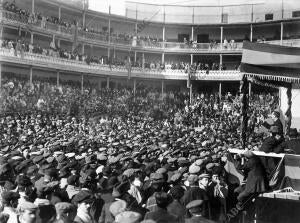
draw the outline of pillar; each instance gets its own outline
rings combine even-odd
[[[281,26],[280,37],[280,45],[284,44],[283,43],[283,22],[281,22]]]
[[[61,17],[61,6],[59,6],[58,9],[58,18],[60,21]]]
[[[108,60],[110,57],[110,48],[108,47],[107,52]]]
[[[0,63],[0,90],[2,86],[2,63]]]
[[[98,84],[98,90],[101,90],[102,82],[100,78],[99,77]]]
[[[138,52],[134,51],[134,61],[136,64],[137,57],[137,53]]]
[[[136,79],[134,79],[133,82],[133,90],[134,98],[135,100],[136,92]]]
[[[219,86],[219,98],[221,101],[222,97],[222,83],[220,81]]]
[[[34,36],[33,32],[31,32],[31,36],[30,43],[33,44],[33,40]]]
[[[192,103],[193,97],[192,84],[190,84],[189,92],[190,100],[190,105]]]
[[[142,54],[142,69],[144,69],[145,64],[145,60],[144,51]]]
[[[111,13],[111,7],[109,4],[109,9],[108,24],[108,41],[110,44],[110,40],[111,32],[110,34],[111,24],[111,19],[110,21]]]
[[[58,39],[57,44],[60,49],[60,39]]]
[[[30,85],[32,85],[33,73],[33,69],[31,65],[30,67],[30,74],[29,81]]]
[[[32,0],[32,2],[31,13],[34,14],[35,12],[35,0]]]
[[[220,57],[219,70],[221,70],[221,67],[223,63],[223,55],[221,54],[219,55]]]
[[[57,71],[57,76],[56,74],[57,80],[57,87],[59,87],[60,79],[60,73],[61,72]]]
[[[164,80],[162,80],[161,85],[161,89],[162,99],[164,99]]]
[[[192,66],[193,63],[193,54],[191,54],[190,57],[190,62]]]
[[[221,26],[221,30],[220,39],[220,46],[222,50],[223,48],[223,26]]]
[[[135,26],[135,35],[137,35],[138,31],[138,23],[136,21]]]
[[[194,41],[194,27],[192,25],[191,36],[191,40]]]
[[[249,91],[248,93],[249,97],[249,101],[251,98],[252,90],[252,86],[250,81],[249,84],[248,92]]]
[[[253,40],[253,26],[251,23],[250,28],[250,42],[254,41]]]
[[[83,94],[84,90],[83,87],[84,87],[83,80],[84,82],[84,77],[82,73],[81,75],[81,93]]]
[[[52,37],[52,41],[55,42],[55,34],[53,34]]]
[[[164,57],[165,59],[165,54],[163,52],[162,54],[162,58],[161,61],[163,65],[165,60]]]
[[[86,25],[86,10],[84,10],[83,13],[83,18],[82,18],[83,20],[82,23],[84,29]]]
[[[83,42],[82,45],[81,54],[84,54],[85,46]]]
[[[109,87],[110,83],[109,85],[110,81],[110,78],[108,76],[106,79],[106,88],[109,89],[110,85]]]
[[[163,26],[163,42],[165,42],[165,26]]]

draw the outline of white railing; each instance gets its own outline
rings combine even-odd
[[[29,64],[35,66],[54,67],[52,68],[71,71],[107,75],[124,76],[128,75],[128,69],[124,66],[119,66],[103,64],[98,64],[94,63],[88,64],[83,61],[71,60],[63,58],[49,56],[45,55],[30,53],[26,52],[21,56],[19,51],[16,57],[13,49],[0,48],[0,61],[8,62],[18,64]],[[161,78],[172,79],[185,80],[188,78],[188,74],[183,70],[176,70],[166,69],[162,70],[158,69],[154,70],[140,68],[136,67],[132,67],[131,72],[133,77],[140,77]],[[202,71],[196,71],[192,76],[193,79],[200,80],[240,80],[240,71],[208,71],[210,72],[200,70]]]

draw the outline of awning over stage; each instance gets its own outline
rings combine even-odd
[[[243,44],[243,52],[241,64],[241,71],[251,76],[251,75],[260,77],[262,79],[278,81],[291,82],[300,82],[300,48],[295,47],[291,47],[276,45],[261,43],[254,43],[246,41]]]

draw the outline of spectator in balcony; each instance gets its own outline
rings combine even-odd
[[[223,44],[224,49],[227,49],[228,47],[228,40],[226,38],[225,36]]]

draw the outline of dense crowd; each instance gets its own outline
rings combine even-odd
[[[238,95],[227,94],[221,99],[215,94],[196,94],[191,104],[186,100],[188,95],[169,92],[162,98],[160,94],[143,86],[138,89],[135,96],[129,88],[94,90],[92,85],[87,83],[83,93],[78,84],[71,82],[62,82],[61,86],[57,86],[50,80],[36,79],[31,85],[19,77],[10,74],[4,77],[1,92],[0,145],[0,157],[1,222],[19,222],[23,223],[36,222],[123,222],[224,222],[228,217],[227,213],[237,203],[241,208],[249,196],[268,190],[266,167],[249,151],[244,154],[247,163],[239,163],[249,175],[245,175],[246,182],[242,187],[230,180],[226,167],[228,148],[242,148],[240,137],[240,104]],[[257,130],[277,104],[276,96],[269,94],[252,96],[249,111],[248,146],[268,151],[265,141]],[[276,140],[282,129],[273,126],[269,129]],[[278,151],[285,151],[283,144]],[[273,117],[276,123],[277,112]]]

